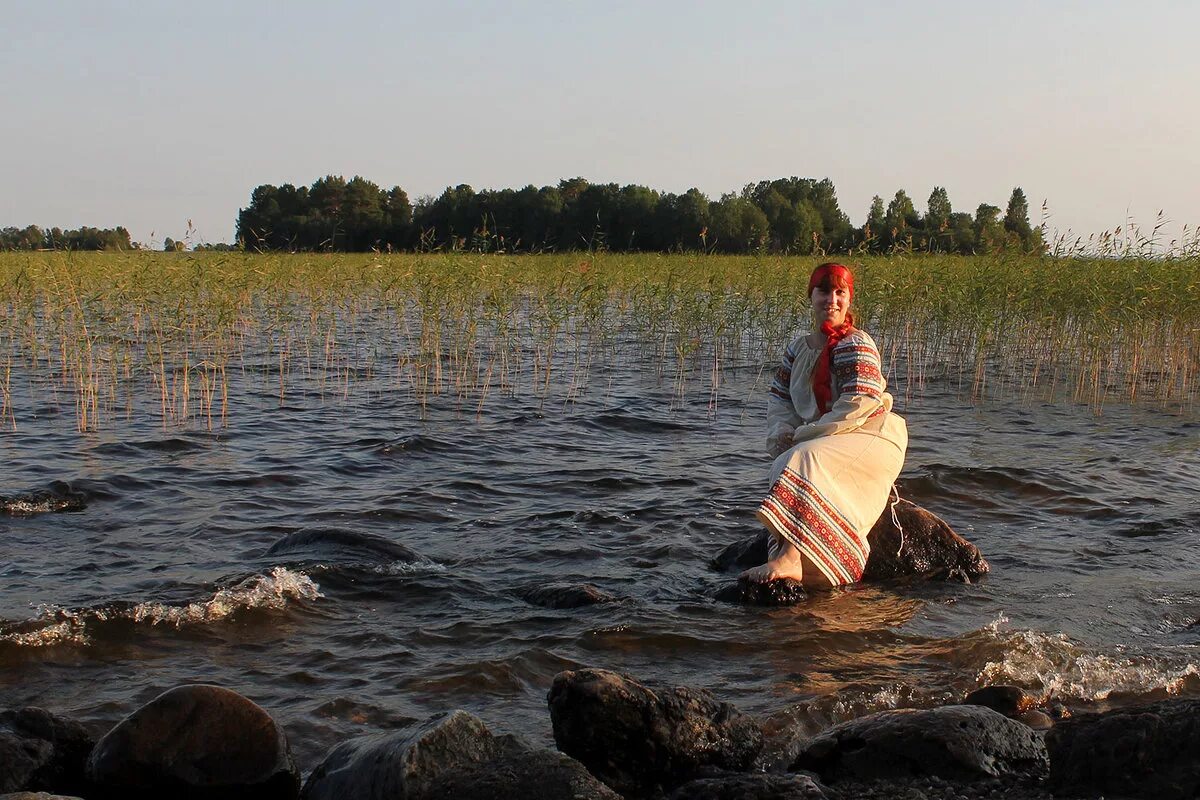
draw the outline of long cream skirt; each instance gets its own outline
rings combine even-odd
[[[835,587],[860,580],[869,552],[867,535],[886,507],[891,489],[903,465],[908,439],[906,423],[901,416],[888,412],[852,432],[829,435],[800,443],[778,457],[772,465],[769,493],[756,514],[767,528],[793,545],[813,562]]]

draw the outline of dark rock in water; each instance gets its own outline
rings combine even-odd
[[[0,800],[84,800],[77,796],[70,796],[40,792],[19,792],[0,795]]]
[[[934,514],[906,500],[900,500],[895,507],[896,520],[892,520],[892,507],[887,508],[868,534],[871,549],[864,571],[862,581],[881,581],[915,577],[933,580],[955,580],[969,582],[987,573],[991,569],[977,547],[960,536]],[[764,530],[753,536],[729,545],[709,563],[720,571],[743,570],[766,563],[768,533]],[[732,587],[724,587],[718,599],[730,599],[739,603]]]
[[[299,776],[283,732],[265,710],[234,691],[211,685],[186,685],[169,690],[125,718],[98,742],[88,761],[88,776],[107,796],[125,798],[161,798],[166,797],[289,800],[298,796]]]
[[[750,773],[695,780],[681,786],[670,795],[670,800],[826,800],[827,795],[821,786],[808,775],[800,774],[772,774]]]
[[[716,593],[715,598],[720,601],[763,606],[790,606],[806,601],[807,595],[801,583],[789,578],[780,579],[767,582],[758,582],[743,578],[734,583],[724,586]]]
[[[59,481],[53,481],[48,489],[10,497],[0,497],[0,511],[16,516],[27,516],[44,513],[81,511],[86,508],[87,496],[72,489],[69,484]]]
[[[685,687],[662,687],[651,689],[629,677],[597,668],[558,673],[547,696],[555,740],[560,750],[583,763],[592,774],[623,795],[642,796],[672,789],[703,774],[705,769],[748,770],[763,745],[763,733],[757,722],[726,703],[717,701],[709,692]]]
[[[455,798],[459,800],[535,800],[564,797],[592,800],[616,800],[616,796],[577,762],[560,753],[535,749],[514,736],[493,736],[481,720],[462,710],[434,716],[411,732],[369,737],[346,742],[334,747],[309,778],[301,795],[307,800],[391,800],[395,798]]]
[[[995,685],[980,688],[969,693],[962,702],[963,705],[976,705],[989,708],[1010,718],[1014,718],[1036,707],[1038,701],[1035,697],[1019,687],[1004,685]]]
[[[744,570],[766,563],[768,556],[768,532],[764,529],[753,536],[739,541],[729,545],[710,561],[710,566],[719,571]]]
[[[900,778],[921,775],[964,781],[1002,776],[1044,777],[1049,767],[1046,747],[1040,736],[1027,726],[982,706],[946,706],[927,710],[904,710],[880,712],[837,725],[813,738],[800,753],[792,768],[815,771],[824,781]]]
[[[864,569],[863,581],[879,581],[908,577],[969,582],[989,572],[990,567],[977,547],[959,535],[936,515],[906,500],[899,500],[894,509],[900,528],[892,518],[892,509],[887,507],[868,535],[871,551]]]
[[[350,530],[321,528],[317,529],[305,529],[288,534],[271,546],[266,552],[267,556],[285,555],[308,559],[341,562],[367,563],[415,562],[428,560],[404,545],[376,535]]]
[[[1060,721],[1045,736],[1051,760],[1049,787],[1057,793],[1136,797],[1157,800],[1177,800],[1200,797],[1200,699],[1162,701],[1149,705],[1096,713],[1079,714]]]
[[[607,593],[589,584],[551,584],[542,586],[530,587],[521,591],[520,595],[525,601],[538,606],[555,609],[570,609],[616,601],[616,596]]]
[[[86,728],[77,722],[34,707],[0,712],[0,792],[12,792],[24,790],[83,793],[86,788],[85,763],[95,741]]]

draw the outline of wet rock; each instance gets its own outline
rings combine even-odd
[[[720,777],[695,780],[681,786],[670,795],[670,800],[826,800],[827,796],[823,789],[812,777],[802,774],[753,774],[733,774]]]
[[[1036,707],[1038,703],[1037,698],[1019,687],[1006,685],[995,685],[980,688],[969,693],[962,702],[963,705],[976,705],[989,708],[1010,718],[1014,718]]]
[[[799,604],[807,599],[807,595],[801,583],[789,578],[780,579],[767,582],[758,582],[742,578],[735,582],[722,587],[715,595],[715,599],[725,602],[764,606],[789,606]]]
[[[871,551],[864,569],[863,581],[879,581],[910,577],[917,577],[930,580],[950,580],[970,582],[989,572],[990,567],[977,547],[959,535],[936,515],[906,500],[900,500],[895,507],[896,521],[892,517],[892,509],[887,507],[868,535]]]
[[[516,744],[502,747],[501,755],[489,761],[467,765],[455,770],[443,772],[430,782],[429,789],[422,797],[461,800],[558,800],[563,797],[572,800],[620,800],[620,796],[590,773],[581,763],[560,752],[533,748],[515,739]]]
[[[1026,725],[1036,731],[1043,731],[1048,730],[1054,726],[1054,721],[1049,715],[1037,709],[1032,709],[1012,718]]]
[[[766,563],[768,556],[768,532],[764,529],[752,536],[729,545],[710,561],[710,567],[720,571],[744,570]]]
[[[552,609],[570,609],[611,602],[617,599],[614,595],[609,594],[589,584],[552,584],[541,586],[529,587],[520,592],[522,599],[531,604]]]
[[[18,792],[0,795],[0,800],[84,800],[79,797],[54,794],[50,794],[42,792]]]
[[[1200,699],[1164,701],[1145,706],[1121,709],[1100,713],[1079,714],[1059,721],[1045,736],[1051,759],[1050,788],[1059,794],[1121,796],[1173,800],[1200,797]]]
[[[81,511],[86,508],[87,496],[74,490],[69,484],[59,481],[53,481],[48,489],[7,497],[0,496],[0,513],[6,513],[15,516],[27,516],[44,513]]]
[[[410,732],[360,738],[336,746],[310,776],[301,795],[306,800],[331,800],[350,797],[356,800],[413,800],[452,797],[458,800],[503,800],[535,800],[564,797],[586,800],[614,800],[618,797],[585,770],[584,766],[560,753],[532,748],[514,736],[493,736],[481,720],[462,710],[434,716]]]
[[[998,776],[1044,777],[1049,766],[1046,747],[1040,736],[1028,727],[982,706],[947,706],[928,710],[905,710],[881,712],[837,725],[813,738],[800,753],[792,768],[810,770],[829,783],[844,779],[863,780],[920,776],[932,776],[959,781],[969,781]]]
[[[169,690],[125,718],[98,742],[87,763],[88,777],[110,797],[131,798],[185,797],[190,798],[237,798],[269,800],[288,800],[297,796],[300,779],[283,732],[266,711],[236,692],[213,685],[185,685]]]
[[[763,746],[763,735],[759,724],[727,703],[717,701],[709,692],[685,687],[648,687],[631,678],[606,670],[588,669],[558,673],[548,695],[554,738],[560,750],[583,763],[591,773],[624,796],[642,796],[670,790],[702,774],[706,769],[747,770]]]
[[[909,578],[971,582],[990,571],[990,567],[976,546],[960,536],[936,515],[906,500],[900,500],[895,507],[896,520],[892,519],[892,508],[886,509],[867,536],[871,547],[862,581],[885,581]],[[710,562],[711,567],[722,571],[743,570],[765,563],[767,559],[767,532],[763,530],[754,536],[729,545]],[[753,602],[753,599],[739,601],[739,590],[733,586],[725,586],[718,592],[718,598],[738,602]]]
[[[0,792],[12,792],[25,790],[82,793],[86,788],[85,763],[95,741],[86,728],[79,723],[35,707],[0,712]]]

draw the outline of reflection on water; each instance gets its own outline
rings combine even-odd
[[[383,384],[338,403],[263,404],[219,432],[165,431],[137,422],[115,432],[79,435],[70,419],[46,416],[0,439],[0,497],[51,495],[79,498],[82,510],[0,515],[0,682],[8,705],[31,703],[109,723],[163,689],[186,681],[216,681],[249,695],[284,722],[302,762],[310,766],[329,744],[359,733],[396,728],[451,706],[468,708],[503,729],[550,741],[545,692],[556,671],[587,665],[627,671],[645,680],[705,687],[793,735],[877,709],[945,703],[984,683],[1007,682],[1074,704],[1117,703],[1168,693],[1196,693],[1200,610],[1193,567],[1200,419],[1154,408],[1106,408],[1103,417],[1066,405],[975,406],[931,388],[903,408],[913,439],[900,493],[936,512],[983,549],[994,569],[981,583],[862,586],[816,596],[798,608],[740,608],[710,599],[723,580],[706,566],[720,548],[751,533],[767,461],[759,452],[761,404],[756,372],[734,373],[715,414],[705,397],[682,400],[651,375],[604,376],[607,388],[562,405],[514,399],[480,417],[448,400],[421,413],[411,398]],[[531,585],[590,583],[617,600],[573,609],[548,609],[524,601]]]

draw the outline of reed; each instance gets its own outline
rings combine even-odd
[[[73,405],[80,430],[151,413],[165,426],[221,426],[238,407],[254,403],[339,402],[385,385],[411,394],[423,409],[437,397],[449,397],[465,413],[485,413],[487,406],[517,396],[568,404],[623,374],[636,373],[670,387],[674,403],[701,395],[714,412],[729,394],[732,374],[751,370],[758,391],[765,385],[783,344],[806,322],[805,290],[812,258],[579,254],[528,256],[449,254],[258,255],[129,252],[125,253],[0,253],[0,420],[11,429],[42,402]],[[912,399],[932,385],[947,385],[978,402],[1085,402],[1098,409],[1114,401],[1195,404],[1200,368],[1200,252],[1182,251],[1172,258],[1121,253],[1122,257],[934,256],[901,253],[857,260],[856,314],[881,345],[893,390]]]

